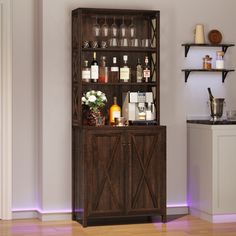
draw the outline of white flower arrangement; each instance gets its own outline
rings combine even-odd
[[[82,99],[82,105],[88,106],[90,110],[97,111],[98,109],[103,107],[107,101],[106,95],[103,92],[99,91],[91,90],[83,94]]]

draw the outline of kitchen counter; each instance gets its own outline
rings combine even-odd
[[[233,121],[227,120],[220,120],[216,121],[206,120],[187,120],[187,123],[194,124],[212,125],[236,125],[236,120],[231,120]]]
[[[187,140],[188,152],[188,198],[190,214],[215,223],[232,222],[236,222],[236,190],[235,185],[236,173],[235,169],[236,165],[236,160],[235,156],[236,150],[236,121],[228,121],[226,120],[213,122],[209,120],[187,120],[187,132],[188,136]]]

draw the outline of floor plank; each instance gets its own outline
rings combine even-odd
[[[36,219],[26,220],[0,221],[0,236],[71,236],[155,236],[225,236],[236,236],[236,223],[221,223],[213,224],[188,215],[184,216],[169,220],[165,225],[159,222],[136,224],[115,225],[99,226],[91,226],[84,229],[78,222],[70,221],[42,222]]]

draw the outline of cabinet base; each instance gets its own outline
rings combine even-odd
[[[167,217],[166,215],[160,216],[162,215],[155,216],[136,216],[118,217],[114,217],[104,218],[106,217],[98,218],[91,218],[86,221],[80,218],[74,219],[76,221],[85,227],[90,226],[112,225],[131,224],[150,223],[161,223],[159,222],[166,223],[167,221]]]

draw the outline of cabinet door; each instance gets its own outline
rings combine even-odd
[[[128,135],[129,145],[129,156],[128,175],[129,183],[127,199],[128,201],[128,214],[161,214],[164,220],[166,213],[166,142],[166,134],[165,127],[147,127],[133,131],[129,131]]]
[[[121,215],[124,211],[125,196],[124,192],[125,188],[125,167],[123,151],[124,143],[122,132],[113,130],[94,129],[87,132],[84,138],[86,141],[85,166],[85,170],[87,170],[85,184],[86,188],[85,193],[86,191],[85,201],[87,201],[87,216],[90,217],[114,215]]]

